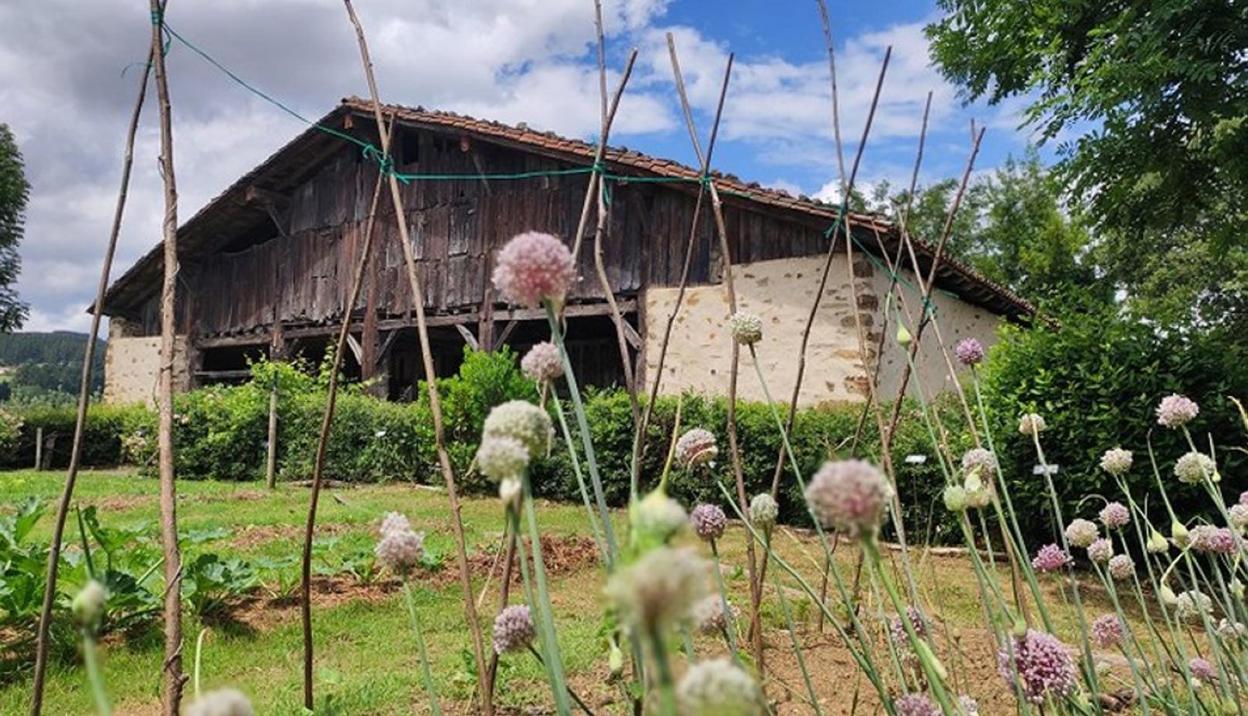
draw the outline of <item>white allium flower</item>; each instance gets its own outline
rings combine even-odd
[[[206,692],[186,709],[185,716],[254,716],[254,710],[248,698],[238,690],[227,688]]]
[[[1106,563],[1110,561],[1114,554],[1112,543],[1108,538],[1098,538],[1087,546],[1087,554],[1089,559],[1094,562],[1101,563]]]
[[[698,630],[705,634],[719,634],[724,630],[729,628],[730,623],[736,619],[738,611],[729,601],[728,608],[730,617],[725,617],[723,596],[719,594],[710,594],[695,604],[692,611],[692,619]]]
[[[993,452],[983,448],[973,448],[965,453],[962,459],[962,465],[963,473],[968,476],[973,475],[984,481],[991,480],[997,468],[997,459]]]
[[[1216,630],[1218,634],[1224,641],[1233,642],[1248,639],[1248,626],[1240,622],[1234,622],[1226,618],[1222,618],[1219,622]]]
[[[502,437],[509,437],[517,440],[527,448],[532,459],[544,454],[552,432],[551,419],[546,411],[524,400],[512,400],[494,407],[484,422],[482,437],[482,444],[491,438]]]
[[[530,609],[527,605],[511,605],[506,607],[496,616],[493,624],[492,637],[494,651],[498,654],[522,650],[528,647],[534,639],[536,632]]]
[[[1229,522],[1230,526],[1241,533],[1248,529],[1248,505],[1240,504],[1234,504],[1228,510]]]
[[[632,511],[632,527],[640,534],[660,542],[664,542],[687,526],[689,518],[681,504],[659,490],[655,490],[638,502]]]
[[[651,550],[629,567],[619,570],[609,579],[605,590],[609,599],[627,623],[644,633],[659,630],[687,617],[692,606],[706,594],[708,572],[707,563],[691,548],[674,548],[665,546]]]
[[[681,716],[760,716],[766,712],[762,691],[751,676],[726,658],[700,661],[689,668],[676,687]]]
[[[1199,407],[1195,402],[1184,396],[1177,394],[1173,394],[1162,398],[1156,410],[1159,425],[1170,428],[1177,428],[1186,424],[1196,417],[1199,412]]]
[[[506,507],[518,509],[520,505],[523,492],[523,485],[521,479],[517,477],[509,477],[501,480],[499,484],[499,497]]]
[[[674,452],[675,460],[686,468],[711,462],[719,455],[715,435],[709,431],[701,428],[693,428],[683,433],[677,441]]]
[[[407,517],[401,513],[392,511],[386,514],[380,522],[379,531],[379,535],[384,535],[390,532],[397,531],[411,531],[411,526]]]
[[[1174,474],[1182,482],[1190,484],[1200,483],[1207,476],[1216,482],[1216,466],[1213,460],[1206,455],[1196,451],[1190,451],[1179,458],[1174,467]]]
[[[1130,556],[1125,554],[1120,554],[1112,557],[1109,561],[1108,570],[1112,578],[1118,581],[1125,581],[1131,579],[1135,572],[1135,566],[1134,562]]]
[[[1080,518],[1076,518],[1069,523],[1065,530],[1065,534],[1068,542],[1075,547],[1088,548],[1099,536],[1099,529],[1096,524],[1088,520]]]
[[[522,475],[530,460],[530,451],[518,439],[506,436],[493,436],[484,438],[476,452],[476,461],[478,470],[489,479],[499,481],[509,478],[516,478]]]
[[[776,502],[769,493],[764,492],[753,496],[749,506],[749,516],[751,523],[765,530],[774,526],[777,520],[779,508]]]
[[[374,551],[379,564],[400,575],[405,575],[418,566],[423,556],[423,533],[416,533],[410,530],[396,530],[384,534],[376,546]]]
[[[72,601],[71,610],[76,620],[81,626],[94,630],[99,624],[104,615],[108,594],[106,587],[100,582],[94,579],[89,579]]]
[[[762,319],[754,313],[739,311],[730,316],[730,324],[733,337],[736,342],[743,345],[753,345],[762,339]]]
[[[1133,463],[1133,453],[1120,447],[1116,447],[1106,451],[1102,456],[1100,460],[1100,467],[1106,472],[1112,475],[1119,476],[1129,471]]]
[[[521,370],[524,375],[537,382],[551,382],[563,375],[563,365],[561,355],[557,346],[549,341],[534,344],[521,360]]]
[[[965,694],[958,697],[959,706],[962,710],[964,716],[979,716],[980,711],[977,702],[970,696]]]
[[[1018,429],[1020,434],[1028,436],[1042,432],[1047,428],[1046,423],[1043,417],[1035,413],[1029,413],[1023,415],[1020,419]]]
[[[1212,600],[1208,595],[1196,590],[1189,590],[1178,594],[1174,605],[1176,617],[1183,621],[1200,621],[1204,615],[1211,613],[1212,605]]]

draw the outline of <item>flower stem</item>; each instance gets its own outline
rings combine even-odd
[[[404,578],[402,589],[414,634],[420,660],[422,677],[425,690],[430,702],[431,713],[438,716],[442,713],[439,702],[429,660],[426,646],[420,626],[410,583]]]
[[[99,716],[111,716],[111,709],[105,689],[103,677],[100,669],[96,652],[97,646],[93,635],[89,630],[83,629],[83,648],[84,662],[93,697]]]

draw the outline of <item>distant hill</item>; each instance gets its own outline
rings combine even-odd
[[[0,400],[62,400],[66,396],[76,396],[78,391],[87,334],[67,331],[49,332],[22,332],[0,335],[0,380],[4,381],[4,388],[0,388]],[[101,339],[97,344],[93,372],[93,392],[101,391],[103,383],[103,361],[106,342]]]

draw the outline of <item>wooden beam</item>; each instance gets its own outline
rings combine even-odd
[[[513,320],[508,322],[493,343],[491,350],[496,351],[500,349],[505,343],[517,324],[517,321]]]
[[[357,339],[348,332],[346,339],[348,347],[357,361],[357,365],[363,366],[363,348]]]
[[[195,371],[195,377],[205,379],[231,379],[246,378],[251,376],[251,371],[248,369],[240,369],[236,370],[201,370]]]
[[[387,358],[395,340],[399,333],[397,329],[388,332],[377,353],[376,360],[378,365]]]
[[[480,349],[476,336],[463,324],[455,324],[455,327],[468,345],[475,351]]]
[[[627,342],[636,350],[641,350],[643,345],[642,337],[632,325],[626,321],[622,321],[621,324]]]

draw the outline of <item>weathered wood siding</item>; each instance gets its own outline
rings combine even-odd
[[[244,248],[213,254],[185,266],[183,296],[189,296],[184,318],[192,335],[209,336],[249,332],[282,320],[286,325],[321,324],[339,320],[363,243],[367,213],[376,176],[376,166],[346,146],[292,193],[284,210],[285,236],[272,228],[270,238]],[[464,179],[415,182],[402,186],[426,307],[435,313],[473,310],[481,303],[490,267],[489,257],[512,235],[525,230],[544,230],[572,241],[589,176],[578,174],[513,180]],[[644,286],[678,284],[696,198],[690,185],[615,182],[612,186],[611,226],[603,249],[609,278],[617,295],[636,295]],[[398,155],[400,171],[447,174],[531,172],[569,168],[568,164],[516,149],[477,142],[467,145],[445,135],[409,129]],[[820,227],[800,224],[737,206],[726,196],[725,219],[735,263],[820,253],[827,248]],[[376,308],[382,316],[400,316],[409,309],[408,282],[390,199],[385,191],[379,204]],[[704,205],[689,279],[693,285],[717,282],[721,269],[719,244],[713,238],[709,201]],[[593,267],[592,221],[580,260],[582,279],[572,300],[602,298]],[[356,309],[364,309],[368,291],[363,291]],[[252,234],[263,237],[266,228],[259,225]],[[221,243],[225,247],[238,238],[226,236]]]

